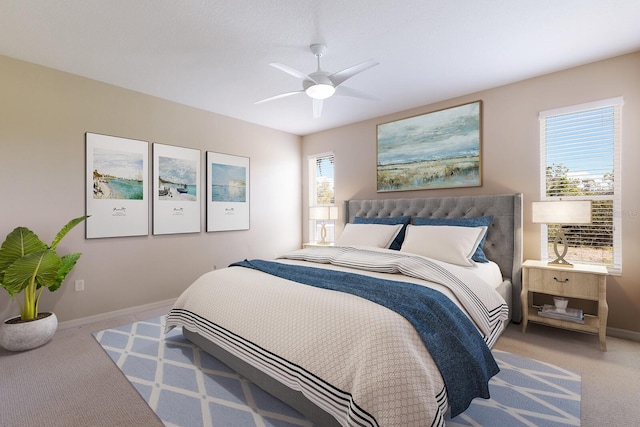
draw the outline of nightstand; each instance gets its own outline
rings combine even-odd
[[[606,327],[608,312],[608,307],[606,299],[606,280],[608,272],[604,266],[584,265],[575,265],[571,267],[566,267],[549,265],[544,261],[527,260],[522,265],[522,285],[521,300],[523,309],[522,330],[524,334],[529,321],[566,329],[594,333],[599,335],[601,350],[606,351]],[[571,298],[598,301],[597,315],[584,314],[584,324],[558,319],[538,316],[538,308],[532,305],[532,293],[538,293],[569,298],[571,303]]]
[[[307,243],[303,243],[302,247],[304,248],[313,247],[332,246],[335,244],[333,243],[325,243],[313,242],[309,242]]]

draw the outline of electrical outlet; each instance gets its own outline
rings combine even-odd
[[[84,285],[84,280],[76,280],[75,283],[75,291],[83,291],[85,290]]]

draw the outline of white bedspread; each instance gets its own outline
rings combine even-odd
[[[360,297],[303,285],[246,268],[232,267],[205,274],[195,281],[176,302],[168,317],[167,328],[182,326],[205,337],[292,388],[303,392],[305,396],[345,425],[414,426],[442,426],[448,406],[444,382],[433,360],[413,326],[399,314]],[[336,248],[310,248],[286,255],[284,262],[309,264],[304,258],[323,262],[325,268],[340,269],[395,280],[407,281],[441,289],[442,285],[428,283],[420,278],[419,259],[392,251],[340,250]],[[506,314],[503,299],[488,285],[461,267],[452,273],[464,284],[445,291],[460,307],[472,307],[466,311],[479,327],[485,340],[492,341],[497,337]],[[376,265],[374,272],[365,271],[367,264]],[[411,277],[400,275],[397,271],[408,273]],[[313,262],[313,267],[324,267]],[[392,266],[395,272],[387,272]]]

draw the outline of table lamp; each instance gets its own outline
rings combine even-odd
[[[555,260],[548,262],[549,265],[554,265],[568,267],[573,267],[573,265],[564,259],[568,250],[568,244],[562,226],[569,225],[590,224],[592,220],[591,212],[592,208],[592,201],[574,200],[568,201],[562,200],[557,201],[546,201],[532,202],[532,223],[555,224],[560,226],[554,241],[554,251],[556,256]],[[559,243],[563,245],[563,252],[559,254],[558,247]]]
[[[326,240],[327,233],[325,221],[338,219],[338,206],[311,206],[309,213],[309,218],[312,220],[321,220],[321,240],[318,244],[330,244]]]

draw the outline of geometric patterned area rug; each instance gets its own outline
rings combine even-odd
[[[168,334],[164,334],[165,315],[151,319],[94,333],[96,339],[164,424],[172,427],[176,426],[193,427],[198,426],[263,427],[313,426],[300,413],[264,391],[183,337],[181,328],[174,328]]]
[[[164,335],[165,315],[94,333],[95,338],[164,424],[170,427],[222,426],[229,427],[278,427],[311,426],[310,422],[292,408],[264,391],[185,339],[179,327]],[[495,349],[493,353],[501,371],[489,383],[491,399],[475,399],[465,412],[446,422],[447,427],[474,426],[580,426],[581,374]]]
[[[581,426],[581,374],[552,365],[494,349],[492,353],[500,368],[500,372],[490,380],[489,385],[491,399],[476,398],[465,412],[446,422],[447,427],[472,426],[554,426]]]

